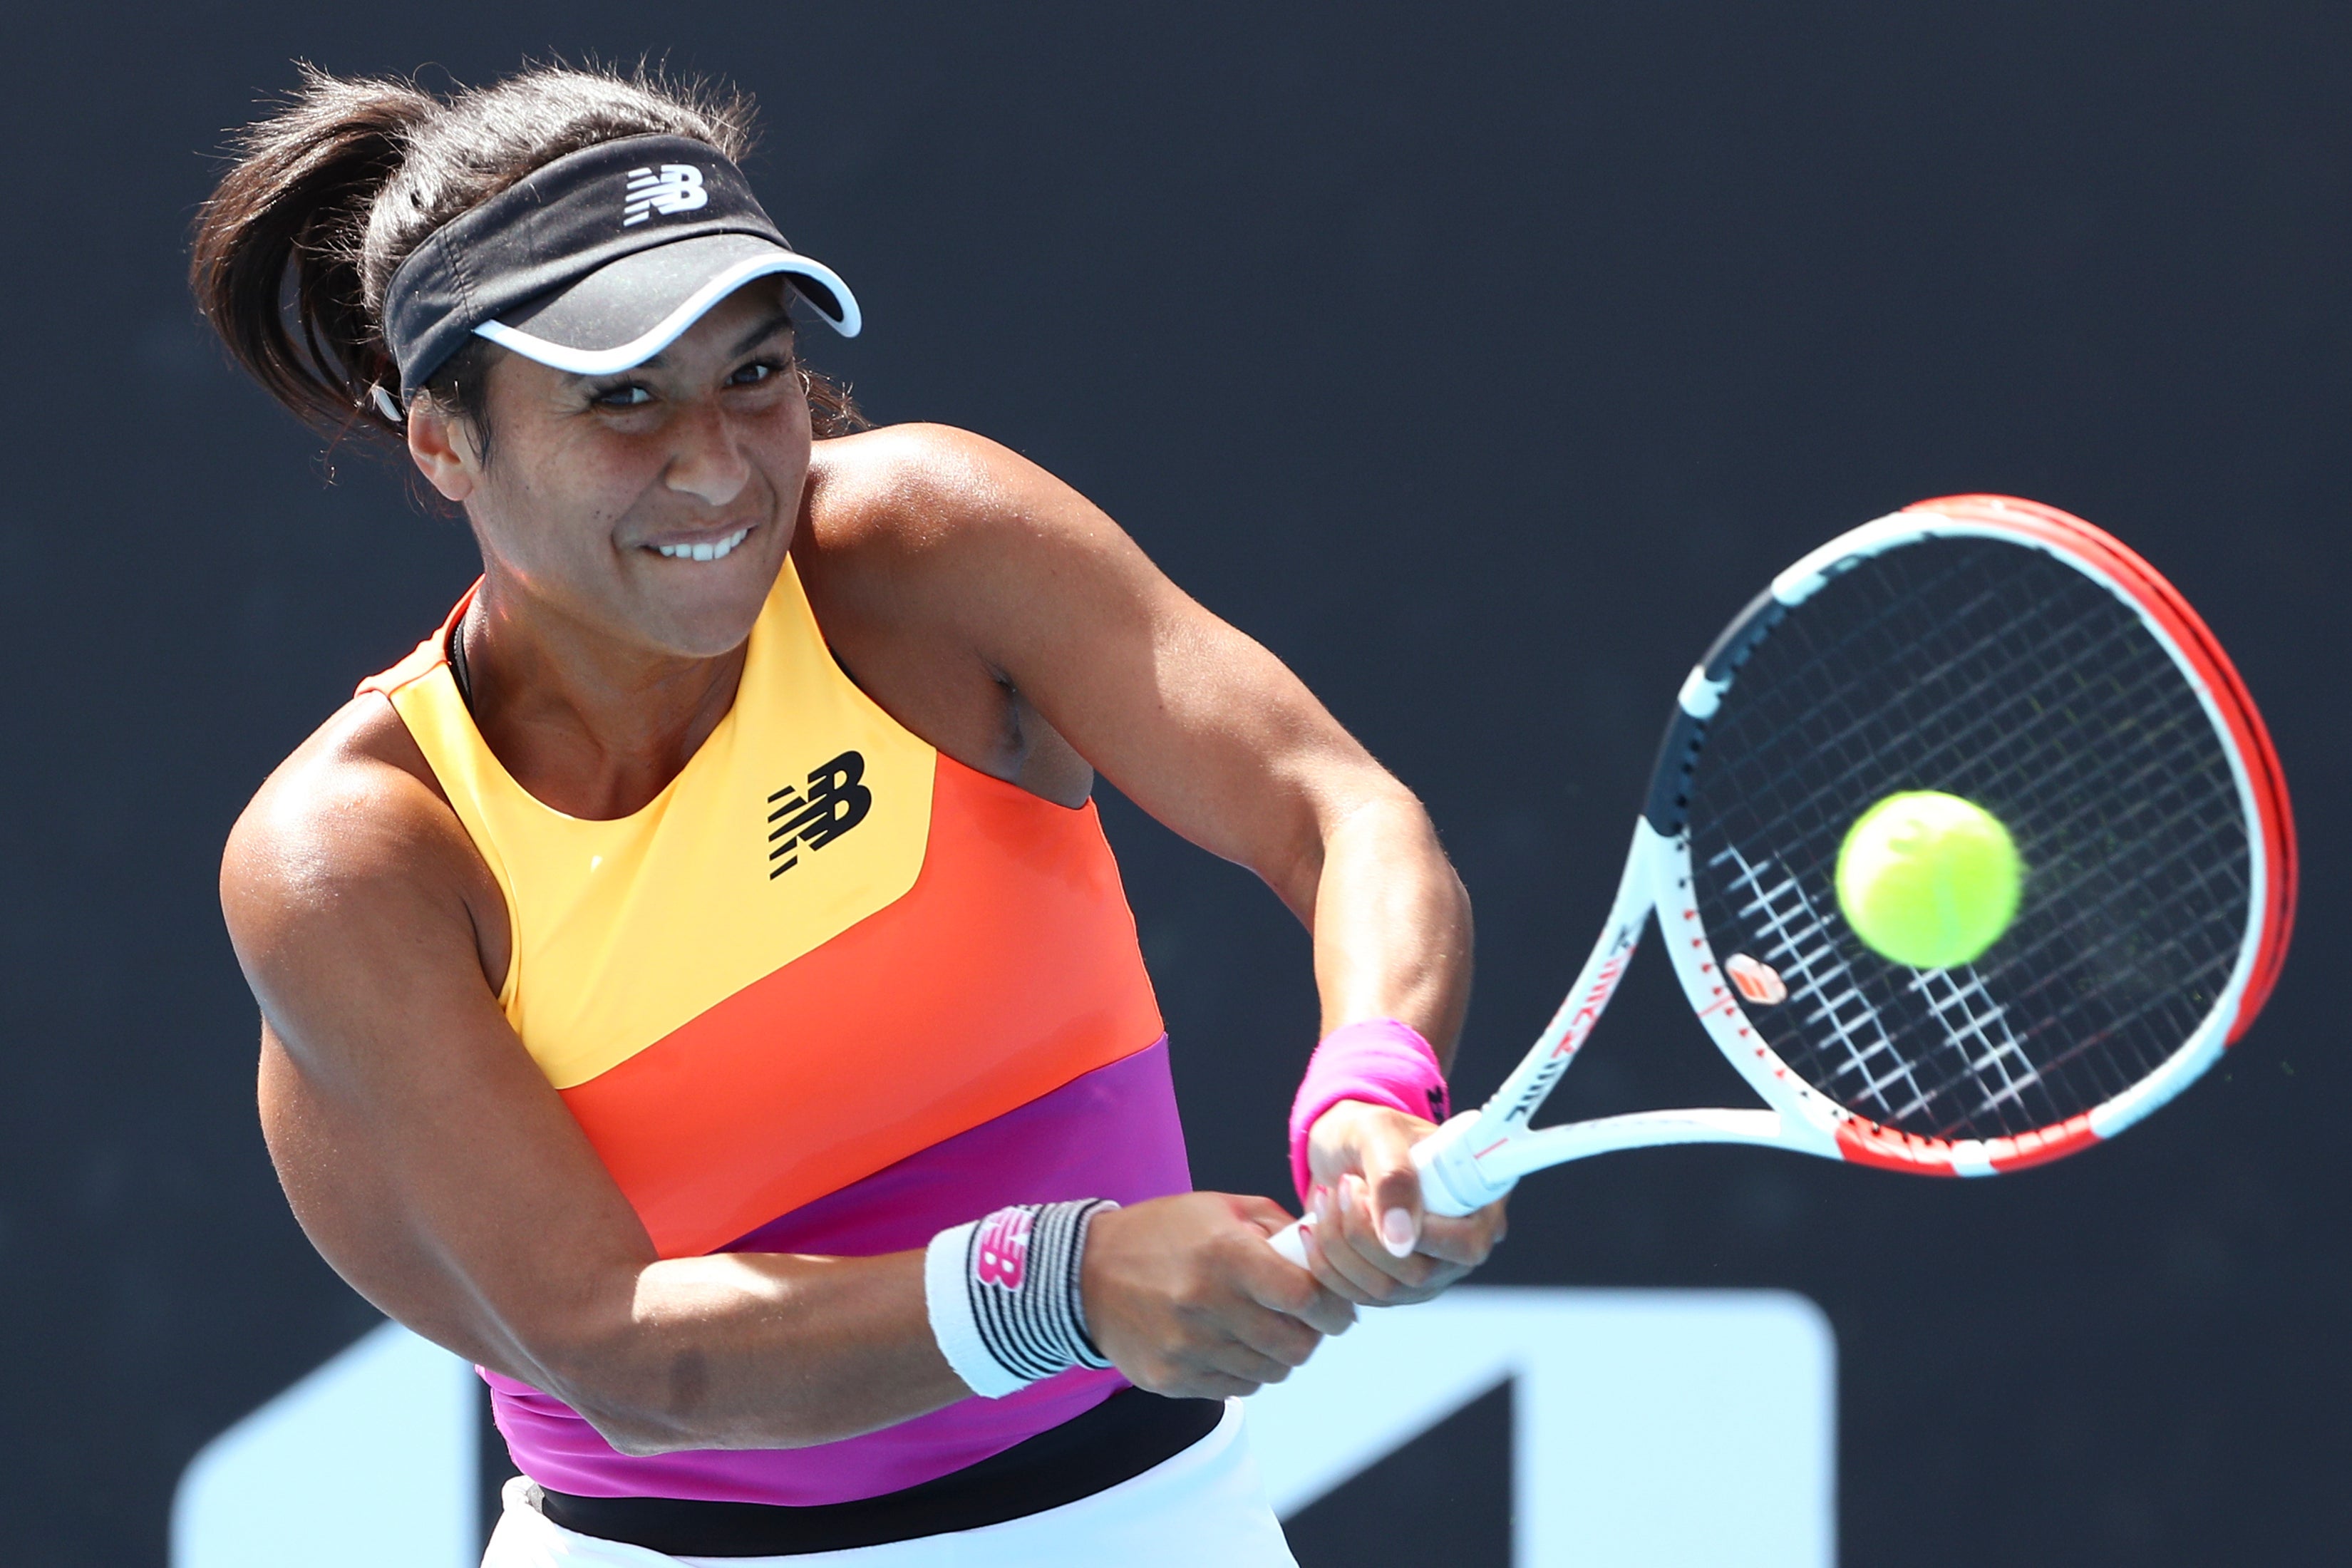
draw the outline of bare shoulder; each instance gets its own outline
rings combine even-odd
[[[822,552],[912,555],[945,550],[979,539],[998,542],[1009,534],[1118,532],[1104,515],[1064,481],[1016,452],[981,435],[941,424],[911,424],[888,426],[819,444],[813,458],[807,519],[814,548]]]
[[[1041,700],[1054,673],[1150,633],[1150,607],[1171,594],[1118,526],[1068,485],[995,441],[946,426],[892,426],[819,445],[794,556],[824,636],[862,687],[899,721],[960,761],[1068,806],[1084,800],[1093,777],[1084,754]]]
[[[504,970],[504,909],[495,881],[432,777],[430,768],[390,704],[381,696],[364,693],[340,709],[272,773],[240,816],[226,846],[221,874],[222,907],[240,963],[273,1021],[282,1023],[281,1001],[300,1011],[295,998],[315,979],[310,972],[338,948],[360,949],[406,936],[428,942],[461,925],[473,931],[477,949]]]

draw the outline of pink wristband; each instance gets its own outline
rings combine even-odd
[[[1359,1100],[1443,1123],[1450,1112],[1446,1083],[1432,1046],[1415,1030],[1400,1021],[1382,1019],[1344,1025],[1324,1038],[1316,1049],[1294,1100],[1289,1124],[1293,1176],[1302,1205],[1307,1204],[1313,1183],[1308,1159],[1308,1135],[1318,1118],[1341,1100]]]

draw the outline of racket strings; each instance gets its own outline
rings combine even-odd
[[[1937,721],[1946,739],[1937,752],[1919,758],[1921,765],[1946,763],[1951,754],[2011,761],[2011,774],[2027,761],[2047,763],[2020,721],[2040,716],[2039,693],[2019,689],[2003,703],[1981,700],[1995,683],[1990,675],[1973,687],[1955,692],[1924,691],[1915,694],[1933,701],[1909,700],[1906,711],[1890,715],[1880,708],[1852,700],[1874,678],[1864,671],[1821,705],[1825,710],[1858,710],[1848,728],[1819,737],[1820,749],[1836,748],[1840,758],[1862,766],[1883,755],[1890,745],[1917,732],[1914,725]],[[2034,645],[2009,650],[2009,662],[2022,668],[2067,668],[2088,663],[2111,651],[2102,647],[2082,647],[2077,630],[2061,626]],[[1843,776],[1826,776],[1811,796],[1790,804],[1792,816],[1838,806],[1845,786]],[[2177,683],[2179,677],[2167,664],[2163,671],[2145,669],[2140,690],[2118,689],[2111,693],[2118,705],[2129,705],[2149,683],[2168,673]],[[1843,645],[1821,650],[1813,662],[1828,667],[1851,655]],[[2111,627],[2106,640],[2119,643],[2135,626]],[[1880,649],[1877,657],[1902,657],[1899,651]]]
[[[2150,798],[2146,789],[2131,787],[2136,784],[2145,784],[2147,773],[2170,774],[2182,771],[2182,758],[2164,750],[2151,748],[2149,753],[2154,761],[2142,770],[2142,778],[2136,780],[2109,780],[2107,799],[2143,803]],[[2143,859],[2140,863],[2143,879],[2157,882],[2174,862],[2193,866],[2210,863],[2195,846],[2190,847],[2180,848],[2173,855],[2152,865]],[[2170,818],[2139,824],[2139,835],[2144,842],[2181,844],[2173,832],[2183,825],[2179,819],[2183,814],[2176,811]],[[2202,738],[2205,731],[2200,721],[2187,727],[2173,726],[2175,737]],[[2112,688],[2107,695],[2126,702],[2138,701],[2142,694],[2126,688]],[[2068,835],[2069,830],[2080,826],[2079,822],[2063,820],[2055,825],[2056,831],[2048,836],[2063,838]],[[1984,786],[1989,793],[2001,790],[2005,781],[1996,776]],[[2137,1068],[2152,1068],[2161,1056],[2132,1064]],[[2083,1052],[2078,1048],[2064,1052],[2067,1060],[2081,1056]],[[2195,717],[2201,721],[2201,713]]]
[[[2012,1101],[2037,1123],[2063,1118],[2082,1104],[2110,1097],[2157,1066],[2203,1014],[2200,1006],[2162,1029],[2132,1026],[2152,1023],[2149,1003],[2122,1012],[2113,1005],[2119,993],[2113,986],[2084,990],[2070,1006],[2063,995],[2052,1006],[2042,984],[2021,986],[2021,1003],[2030,1010],[2039,1002],[2050,1015],[2036,1031],[2061,1047],[2042,1050],[2038,1069],[2029,1063],[2021,1072],[2016,1054],[1975,1009],[1936,1007],[1937,1020],[1962,1050],[1937,1089],[1950,1092],[1944,1104],[1981,1114],[2000,1112]],[[2196,957],[2186,942],[2176,939],[2153,952],[2140,940],[2137,958],[2161,967]],[[2080,964],[2112,967],[2116,946],[2126,933],[2114,930],[2091,950],[2075,953]],[[1961,1121],[1937,1127],[1943,1136],[1963,1136],[1977,1130]],[[2194,849],[2183,849],[2170,858],[2194,864],[2201,858]],[[2032,974],[2037,954],[2026,952],[2021,968]],[[1971,1079],[1983,1099],[1970,1108],[1968,1098]],[[2025,1091],[2047,1078],[2051,1087],[2039,1096]],[[2160,843],[2164,823],[2144,836]],[[1935,1000],[1933,985],[1923,986],[1923,999]],[[1998,1116],[1998,1125],[2011,1126],[2014,1116]]]
[[[2007,1098],[2014,1098],[2022,1087],[2012,1074],[2005,1071],[2009,1065],[2009,1053],[1988,1053],[1988,1056],[1973,1056],[1965,1058],[1960,1068],[1951,1077],[1981,1077],[1994,1068],[2001,1068],[2001,1092],[1993,1097],[1985,1110]],[[2120,783],[2124,785],[2139,785],[2177,768],[2178,759],[2158,754],[2146,763],[2135,778],[2110,783],[2110,787],[2115,787],[2115,783]],[[1989,728],[1987,724],[1974,724],[1962,731],[1958,731],[1946,750],[1966,753],[1978,740],[1978,734]],[[2088,809],[2084,806],[2055,826],[2055,837],[2061,837],[2088,816]],[[1890,1105],[1880,1097],[1874,1110],[1898,1117],[1917,1109],[1913,1105]],[[1985,787],[1987,795],[2013,795],[2013,787],[2004,787],[2005,778],[1996,774]],[[2186,863],[2201,863],[2201,859],[2194,851],[2194,847],[2182,847],[2172,858]],[[2120,700],[2138,700],[2143,694],[2126,689],[2114,694]],[[2012,724],[2015,720],[2005,712],[1995,712],[1991,719],[2002,724]],[[1938,1020],[1952,1024],[1952,1012],[1938,1010]],[[2034,647],[2034,656],[2045,656],[2052,650],[2047,647]],[[1950,1079],[1938,1085],[1938,1090],[1950,1088]],[[1984,693],[1968,692],[1969,699],[1979,699]],[[2123,797],[2131,797],[2132,788],[2127,786]],[[1928,759],[1928,767],[1936,763],[1936,758]],[[1964,1030],[1955,1030],[1955,1037],[1964,1034]],[[2143,1068],[2151,1068],[2156,1063],[2143,1063]],[[2161,827],[2171,827],[2174,823],[2165,823]],[[2123,1084],[2116,1084],[2116,1089],[2122,1089]]]
[[[2113,1096],[2160,1064],[2214,999],[2206,995],[2175,1032],[2130,1026],[2152,1023],[2149,1003],[2126,1015],[2113,1012],[2114,994],[2102,990],[2077,996],[2070,1008],[2062,998],[2053,1005],[2044,1033],[2074,1036],[2074,1043],[2047,1057],[2041,1071],[2052,1071],[2081,1058],[2095,1082],[2087,1088],[2092,1103]],[[2162,886],[2175,871],[2209,885],[2200,890],[2215,901],[2242,899],[2245,890],[2235,877],[2225,889],[2212,889],[2209,847],[2194,830],[2198,815],[2194,810],[2177,810],[2140,826],[2139,836],[2147,842],[2171,846],[2155,861],[2139,867],[2138,879],[2147,886]],[[2094,967],[2121,957],[2115,950],[2126,941],[2141,943],[2140,956],[2193,967],[2190,937],[2168,935],[2152,951],[2145,946],[2149,932],[2141,926],[2113,925],[2079,956]],[[2156,751],[2136,774],[2109,781],[2109,787],[2123,800],[2149,800],[2147,791],[2180,770],[2182,747]],[[1988,1067],[2002,1068],[2000,1089],[1981,1110],[1989,1110],[2022,1086],[2013,1081],[2006,1055],[1967,1061],[1937,1087],[1939,1091],[1959,1087],[1959,1079],[1984,1076]],[[2077,796],[2072,812],[2044,833],[2053,840],[2079,835],[2095,816],[2095,805]],[[2116,1064],[2112,1053],[2094,1055],[2095,1047],[2115,1039],[2140,1046],[2119,1075],[2104,1070]],[[2031,1011],[2056,974],[2025,982],[2018,1000]],[[2014,781],[1997,778],[1981,787],[1987,796],[2014,795]],[[2070,1099],[2063,1094],[2037,1109],[2054,1113]],[[2094,1021],[2081,1016],[2105,1004],[2109,1016]],[[2168,992],[2150,1003],[2170,1001]],[[1938,1013],[1939,1021],[1951,1022],[1950,1015]]]
[[[1995,540],[1925,541],[1861,562],[1792,610],[1750,654],[1712,725],[1693,781],[1690,825],[1702,916],[1719,953],[1746,951],[1773,965],[1790,987],[1787,1003],[1748,1012],[1790,1070],[1850,1110],[1900,1131],[1948,1138],[2013,1135],[2070,1118],[2126,1089],[2169,1058],[2221,997],[2251,913],[2251,848],[2227,752],[2188,681],[2132,609],[2102,586],[2037,551]],[[2028,868],[2025,900],[2012,930],[1974,966],[1922,974],[1863,948],[1836,912],[1833,868],[1846,829],[1877,798],[1912,787],[1946,790],[1980,803],[2008,824]]]
[[[1720,853],[1715,864],[1732,860],[1739,870],[1727,885],[1748,894],[1737,913],[1761,935],[1759,956],[1772,964],[1790,989],[1790,1004],[1805,1009],[1803,1016],[1823,1047],[1823,1064],[1839,1088],[1837,1098],[1850,1105],[1858,1100],[1875,1105],[1888,1121],[1923,1107],[1927,1097],[1917,1086],[1912,1064],[1900,1055],[1863,994],[1851,968],[1828,938],[1829,926],[1798,882],[1769,861],[1748,864],[1734,847]]]

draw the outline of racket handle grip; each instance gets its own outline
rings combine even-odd
[[[1516,1184],[1516,1177],[1497,1183],[1479,1165],[1471,1147],[1472,1137],[1485,1119],[1479,1110],[1458,1113],[1414,1146],[1411,1154],[1418,1173],[1425,1213],[1449,1216],[1467,1215],[1507,1194]]]
[[[1506,1194],[1514,1184],[1494,1184],[1477,1167],[1465,1144],[1465,1138],[1477,1121],[1476,1111],[1457,1115],[1412,1148],[1412,1156],[1419,1174],[1425,1213],[1445,1215],[1465,1215]],[[1267,1238],[1276,1253],[1301,1268],[1307,1267],[1305,1235],[1312,1218],[1301,1218]]]
[[[1306,1219],[1295,1221],[1268,1238],[1268,1244],[1278,1256],[1302,1268],[1307,1267],[1305,1241]]]

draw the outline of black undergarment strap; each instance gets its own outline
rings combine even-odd
[[[806,1554],[876,1545],[1003,1522],[1084,1499],[1145,1472],[1207,1436],[1223,1416],[1222,1401],[1170,1398],[1127,1387],[1080,1416],[956,1472],[893,1493],[845,1502],[803,1507],[661,1498],[594,1498],[542,1489],[541,1510],[549,1521],[581,1534],[682,1556],[746,1557]]]
[[[451,627],[447,641],[447,656],[453,679],[464,703],[470,711],[472,705],[469,672],[464,647],[464,616]]]

